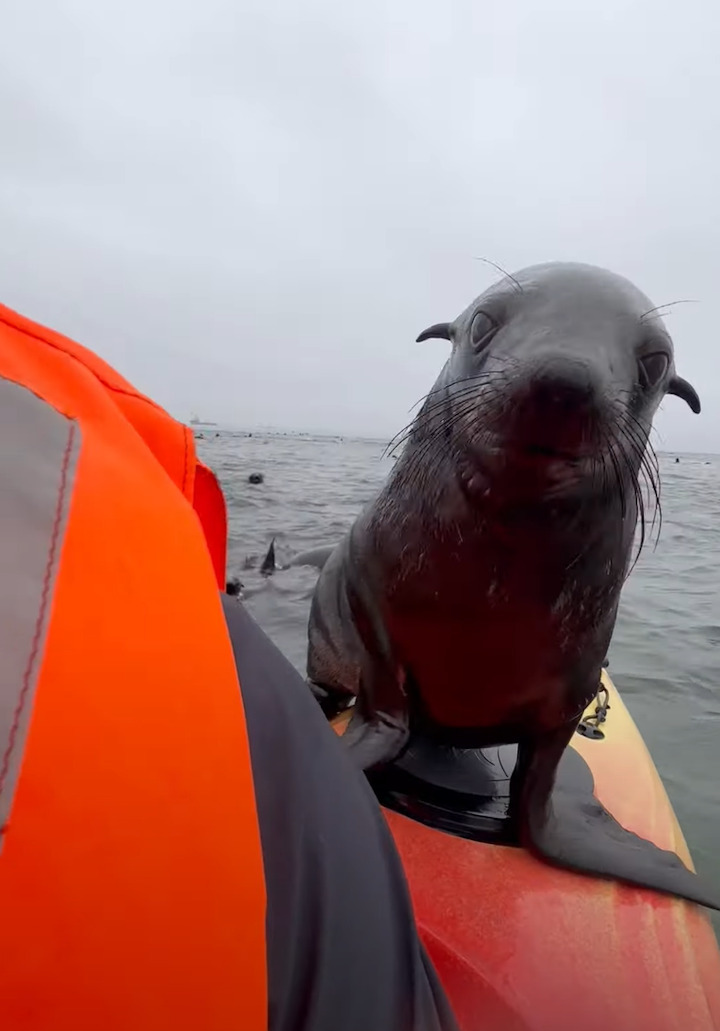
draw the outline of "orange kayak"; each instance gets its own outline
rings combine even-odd
[[[720,1031],[720,952],[706,912],[692,904],[654,892],[553,868],[514,846],[470,840],[385,809],[385,813],[405,866],[420,932],[453,1005],[462,1031]],[[574,737],[573,745],[591,768],[597,797],[622,825],[665,849],[673,850],[692,868],[688,848],[656,768],[634,722],[607,673],[602,674],[610,702],[602,738]]]

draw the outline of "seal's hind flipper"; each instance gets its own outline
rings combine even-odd
[[[720,911],[720,897],[699,877],[688,869],[676,854],[662,849],[622,827],[583,784],[584,777],[575,782],[562,777],[554,784],[555,769],[574,730],[574,724],[520,745],[513,789],[517,794],[514,811],[521,842],[548,862],[574,871],[620,881],[685,899]]]
[[[662,849],[622,827],[595,797],[582,799],[570,792],[558,791],[551,797],[549,817],[532,842],[535,848],[546,860],[576,871],[610,878],[682,898],[720,911],[720,897],[694,873],[689,870],[675,853]]]

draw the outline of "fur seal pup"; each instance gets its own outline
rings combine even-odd
[[[554,789],[556,770],[584,711],[597,692],[616,618],[621,588],[631,567],[637,522],[645,539],[643,477],[656,488],[657,463],[647,441],[654,414],[665,394],[677,395],[697,414],[701,406],[695,389],[676,373],[672,342],[654,305],[629,281],[607,270],[580,264],[552,263],[528,268],[491,287],[453,322],[434,325],[417,337],[448,339],[452,353],[407,435],[406,446],[379,495],[364,511],[324,565],[316,587],[309,620],[308,675],[314,694],[329,717],[355,702],[344,739],[361,769],[376,770],[401,755],[412,734],[464,749],[517,741],[518,757],[510,788],[510,808],[518,842],[556,865],[641,885],[720,908],[709,889],[675,856],[624,830],[596,800],[581,806]]]

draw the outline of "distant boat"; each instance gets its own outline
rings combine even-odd
[[[197,426],[214,426],[219,425],[215,422],[201,419],[196,415],[198,414],[193,413],[189,421],[190,425]]]

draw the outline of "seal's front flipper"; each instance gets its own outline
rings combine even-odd
[[[384,765],[401,755],[408,743],[409,737],[408,723],[401,717],[394,717],[382,715],[369,720],[354,711],[347,728],[342,737],[343,742],[349,749],[354,762],[363,770],[371,770]]]
[[[410,734],[404,672],[385,663],[373,664],[368,662],[362,678],[362,687],[347,728],[341,738],[359,768],[366,771],[378,768],[398,758],[408,745]]]
[[[518,826],[521,843],[550,863],[579,872],[625,882],[685,899],[720,911],[720,897],[699,877],[688,869],[676,854],[662,849],[622,827],[588,789],[587,778],[555,778],[558,764],[574,730],[574,725],[563,727],[531,742],[523,742],[518,749],[518,761],[511,789],[514,799],[511,803]]]

